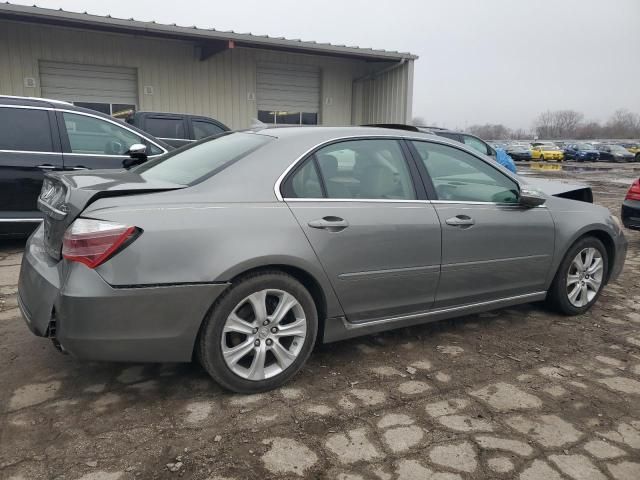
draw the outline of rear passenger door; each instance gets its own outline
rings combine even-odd
[[[422,185],[417,180],[417,170],[412,160],[405,157],[403,142],[393,139],[366,138],[337,142],[321,148],[303,162],[284,182],[282,194],[306,235],[330,279],[348,320],[352,322],[362,322],[426,311],[432,306],[438,282],[441,250],[440,225],[433,206],[426,201]]]
[[[51,110],[35,107],[1,106],[0,111],[0,221],[8,221],[12,219],[20,219],[24,221],[37,221],[41,216],[37,210],[37,202],[45,171],[62,170],[63,162],[58,134],[55,124],[55,117]]]
[[[56,112],[61,132],[61,141],[64,154],[64,168],[71,170],[98,169],[123,169],[122,161],[129,158],[128,152],[130,147],[135,144],[143,144],[147,146],[147,155],[151,157],[164,153],[162,149],[120,123],[82,112],[62,111]]]

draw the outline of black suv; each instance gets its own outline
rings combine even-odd
[[[418,130],[444,137],[463,143],[485,155],[491,156],[495,159],[497,155],[496,150],[483,140],[473,135],[466,133],[458,132],[438,127],[418,126]]]
[[[185,114],[166,113],[156,112],[135,112],[131,111],[122,115],[118,115],[119,118],[123,118],[128,124],[133,125],[172,146],[179,147],[204,138],[222,133],[229,130],[227,126],[216,120],[208,117]]]
[[[151,158],[168,152],[172,147],[136,128],[107,115],[64,102],[36,98],[0,96],[0,237],[29,234],[41,220],[41,214],[37,209],[37,201],[42,185],[44,172],[51,171],[121,168],[134,156]],[[140,146],[130,152],[130,147],[137,144],[146,146],[146,151]]]

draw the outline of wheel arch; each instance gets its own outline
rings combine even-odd
[[[584,238],[589,237],[594,237],[601,241],[606,249],[607,257],[607,272],[605,272],[605,284],[608,283],[610,277],[615,263],[615,256],[616,252],[615,241],[609,232],[601,228],[588,228],[577,234],[568,244],[560,261],[560,263],[571,247]],[[559,263],[557,268],[559,268]]]

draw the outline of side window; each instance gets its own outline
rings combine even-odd
[[[491,153],[487,147],[485,143],[474,137],[467,135],[463,135],[463,140],[465,144],[481,153],[486,155],[490,155]]]
[[[474,202],[517,203],[519,190],[517,183],[482,160],[461,150],[449,146],[426,142],[412,141],[432,181],[439,200],[449,201]]]
[[[320,186],[324,188],[327,197],[337,199],[367,199],[410,200],[416,198],[411,176],[401,149],[397,141],[372,139],[341,142],[327,146],[316,152],[313,158],[321,177]],[[322,189],[319,194],[316,186],[317,172],[311,170],[311,166],[305,166],[292,177],[286,193],[294,193],[297,197],[312,198],[322,197]],[[310,160],[307,165],[313,165]]]
[[[222,128],[215,124],[214,123],[200,120],[195,120],[195,118],[192,122],[195,140],[199,140],[204,138],[224,132]]]
[[[313,158],[312,158],[305,161],[304,165],[296,171],[294,175],[290,179],[285,187],[285,191],[284,196],[290,198],[323,198],[324,196]]]
[[[7,108],[0,108],[0,150],[32,151],[37,152],[51,152],[53,149],[48,111],[35,109]]]
[[[71,153],[109,155],[126,155],[131,145],[140,143],[147,144],[147,142],[141,137],[132,132],[110,122],[94,117],[83,115],[64,112],[63,117],[68,136]]]
[[[152,135],[158,138],[177,139],[186,139],[185,130],[185,123],[183,118],[157,117],[147,117],[145,121],[145,126],[144,130],[148,132]]]

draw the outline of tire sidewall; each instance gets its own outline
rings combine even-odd
[[[567,252],[560,266],[553,286],[555,299],[562,312],[571,315],[578,315],[586,312],[597,302],[606,282],[608,267],[608,255],[603,243],[598,239],[594,237],[586,237],[577,241]],[[582,307],[575,307],[569,300],[566,285],[566,281],[569,269],[573,260],[579,252],[586,248],[597,248],[603,259],[603,279],[598,291],[592,300],[586,305]]]
[[[200,360],[203,366],[212,377],[225,388],[240,393],[258,393],[274,389],[284,384],[300,370],[308,358],[314,346],[318,329],[318,321],[316,307],[312,297],[303,285],[294,278],[284,273],[276,272],[266,272],[248,276],[239,280],[216,302],[205,320],[198,345]],[[265,289],[276,289],[285,291],[295,297],[303,308],[307,322],[307,332],[302,349],[294,362],[284,372],[271,378],[259,381],[246,380],[232,372],[223,358],[221,343],[223,329],[226,319],[239,303],[253,293]]]

